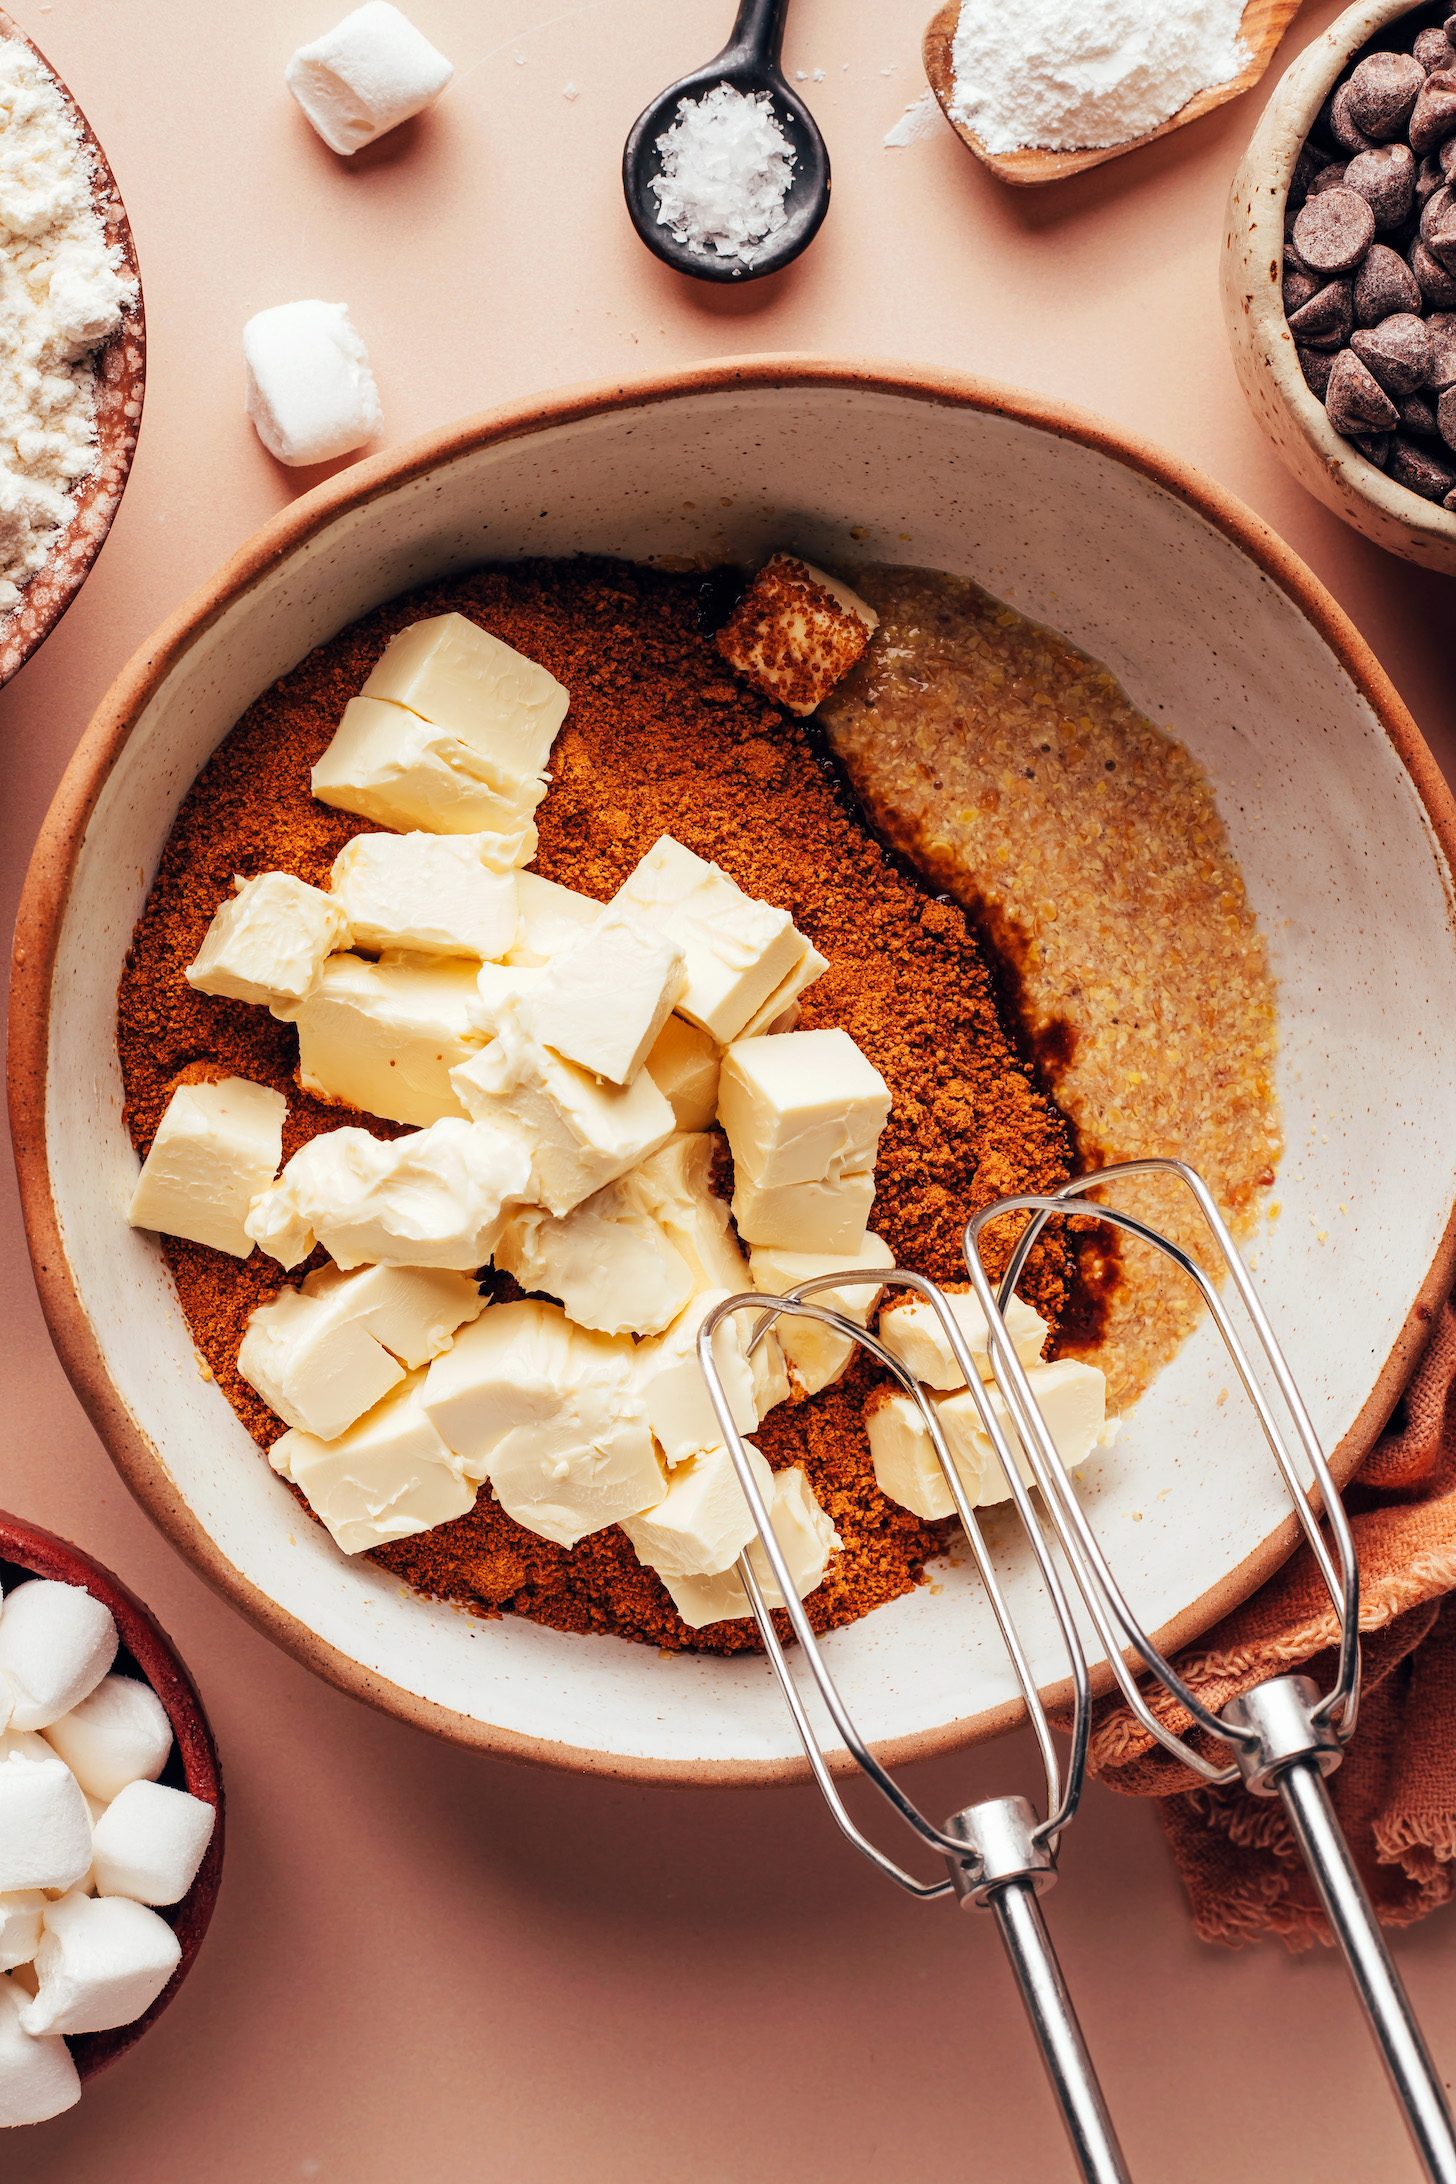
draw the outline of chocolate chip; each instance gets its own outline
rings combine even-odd
[[[1439,393],[1456,383],[1456,312],[1437,312],[1428,315],[1425,322],[1431,341],[1431,362],[1427,376],[1427,385]]]
[[[1350,109],[1351,84],[1347,82],[1338,87],[1332,96],[1327,111],[1327,126],[1333,142],[1348,155],[1372,149],[1377,140],[1364,134]]]
[[[1430,198],[1422,213],[1420,224],[1420,238],[1430,252],[1450,271],[1456,272],[1456,200],[1449,185],[1445,185]]]
[[[1298,204],[1302,202],[1315,178],[1330,162],[1328,154],[1308,140],[1299,153],[1291,176],[1290,195]]]
[[[1335,362],[1334,353],[1319,350],[1306,345],[1296,345],[1296,353],[1304,377],[1312,392],[1323,402]]]
[[[1352,158],[1344,172],[1344,184],[1365,198],[1371,207],[1377,231],[1397,227],[1406,220],[1412,209],[1417,162],[1408,147],[1402,144],[1390,144]]]
[[[1428,306],[1443,311],[1456,310],[1456,276],[1429,252],[1424,244],[1417,239],[1410,247],[1409,263]]]
[[[1439,70],[1427,77],[1420,91],[1410,118],[1408,133],[1412,150],[1420,156],[1432,152],[1456,130],[1456,70]]]
[[[1413,56],[1427,74],[1456,67],[1456,50],[1443,29],[1427,29],[1418,34],[1413,47]]]
[[[1386,244],[1375,243],[1355,273],[1353,285],[1353,306],[1355,322],[1361,326],[1374,326],[1396,312],[1419,312],[1423,307],[1423,295],[1414,273],[1398,252]],[[1301,274],[1300,279],[1312,278]]]
[[[1294,240],[1302,258],[1314,271],[1332,274],[1351,269],[1364,256],[1375,236],[1374,216],[1366,199],[1354,191],[1342,187],[1326,191],[1308,201],[1295,220]]]
[[[1456,134],[1452,135],[1441,146],[1435,156],[1441,172],[1447,182],[1451,182],[1456,176]]]
[[[1352,289],[1349,281],[1335,281],[1326,284],[1289,318],[1290,329],[1299,340],[1318,346],[1336,347],[1349,339],[1354,322]]]
[[[1378,52],[1363,59],[1354,70],[1347,85],[1346,111],[1359,129],[1377,141],[1388,141],[1401,133],[1427,81],[1426,70],[1410,53]]]
[[[1343,162],[1330,162],[1311,182],[1306,193],[1306,199],[1316,197],[1328,189],[1343,186],[1348,168]]]
[[[1431,342],[1424,320],[1411,313],[1398,313],[1371,329],[1357,330],[1351,338],[1351,348],[1388,395],[1398,401],[1424,383],[1430,364]]]
[[[1441,437],[1451,449],[1456,450],[1456,385],[1446,389],[1441,395],[1436,409],[1437,427]]]
[[[1414,192],[1414,203],[1417,210],[1422,210],[1431,197],[1443,186],[1445,178],[1439,159],[1434,153],[1423,158],[1417,170]]]
[[[1351,443],[1374,465],[1383,470],[1387,467],[1391,444],[1391,433],[1355,435]]]
[[[1325,395],[1325,403],[1329,420],[1336,430],[1348,435],[1390,430],[1397,422],[1399,412],[1353,349],[1344,349],[1336,356]]]
[[[1439,429],[1435,405],[1429,393],[1418,389],[1399,403],[1399,429],[1408,435],[1413,434],[1423,437],[1436,437]]]
[[[1388,468],[1390,477],[1429,500],[1439,502],[1456,488],[1456,467],[1439,455],[1397,434],[1392,440]]]
[[[1282,296],[1286,317],[1291,317],[1319,291],[1322,284],[1319,277],[1286,262],[1282,278]],[[1414,286],[1414,277],[1404,265],[1403,261],[1398,261]],[[1387,315],[1383,311],[1379,316]]]

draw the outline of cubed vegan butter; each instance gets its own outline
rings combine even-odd
[[[299,1079],[305,1091],[394,1121],[423,1127],[447,1117],[465,1117],[466,1110],[452,1087],[450,1072],[478,1052],[485,1036],[475,1022],[478,962],[471,958],[434,956],[389,950],[375,963],[350,953],[331,957],[303,1001],[274,1007],[274,1014],[298,1027]]]
[[[716,1574],[729,1568],[756,1534],[756,1527],[728,1450],[720,1444],[685,1460],[670,1473],[665,1497],[652,1508],[622,1521],[622,1527],[642,1562],[666,1578]],[[745,1443],[754,1477],[766,1503],[773,1503],[773,1473],[753,1443]]]
[[[548,671],[467,618],[454,612],[417,621],[391,641],[364,685],[363,695],[402,705],[471,748],[501,782],[510,783],[542,773],[569,703],[569,693]]]
[[[772,1526],[797,1595],[803,1599],[823,1582],[831,1556],[842,1549],[842,1542],[814,1493],[803,1470],[796,1466],[774,1473],[774,1496],[769,1510]],[[663,1577],[663,1581],[683,1621],[694,1629],[722,1620],[747,1618],[752,1612],[746,1592],[733,1566],[714,1576]],[[768,1608],[783,1607],[784,1600],[760,1540],[755,1538],[748,1548],[749,1561]]]
[[[672,1107],[678,1132],[707,1131],[716,1119],[721,1053],[716,1040],[674,1012],[667,1017],[643,1064]]]
[[[947,1390],[964,1387],[965,1381],[935,1307],[925,1298],[905,1295],[882,1311],[878,1331],[884,1344],[916,1378],[932,1388]],[[993,1378],[986,1321],[974,1293],[942,1291],[982,1380]],[[1046,1321],[1020,1298],[1012,1296],[1004,1317],[1016,1356],[1028,1367],[1039,1362],[1048,1330]]]
[[[854,1253],[861,1247],[874,1198],[874,1176],[869,1173],[844,1174],[834,1180],[765,1187],[735,1169],[735,1191],[731,1209],[741,1237],[746,1243],[770,1245],[789,1250],[822,1254]]]
[[[421,1404],[424,1370],[412,1374],[339,1437],[327,1442],[295,1429],[283,1435],[268,1451],[272,1468],[298,1486],[341,1550],[350,1555],[426,1531],[466,1513],[474,1504],[477,1486],[466,1478],[426,1416]]]
[[[515,942],[518,920],[515,872],[492,869],[485,861],[486,848],[499,838],[485,835],[441,835],[413,832],[356,835],[335,858],[331,876],[331,893],[347,920],[349,942],[375,951],[401,949],[433,955],[500,959]]]
[[[613,897],[613,906],[637,913],[683,946],[687,981],[675,1004],[679,1013],[723,1044],[738,1036],[754,1013],[800,961],[807,945],[786,911],[747,896],[721,868],[695,855],[669,835],[662,835]]]
[[[235,892],[216,911],[195,960],[184,971],[189,983],[199,991],[261,1005],[298,1000],[309,991],[326,957],[348,943],[348,926],[341,908],[329,895],[285,872],[271,871],[249,880],[234,879]]]
[[[393,828],[447,834],[487,833],[518,844],[516,861],[524,864],[536,853],[537,833],[531,815],[545,793],[545,784],[534,777],[504,786],[471,745],[399,704],[362,694],[349,702],[329,746],[311,772],[311,793],[321,802]]]
[[[405,1369],[419,1368],[448,1346],[457,1328],[477,1317],[484,1305],[474,1280],[462,1273],[433,1269],[369,1266],[348,1274],[328,1267],[311,1274],[298,1289],[286,1288],[250,1316],[238,1357],[238,1371],[287,1424],[329,1441],[341,1434],[403,1378]]]
[[[802,1282],[849,1269],[873,1271],[893,1266],[893,1255],[880,1237],[867,1232],[857,1252],[822,1254],[794,1252],[761,1245],[751,1246],[749,1259],[753,1288],[766,1293],[782,1294]],[[815,1394],[841,1376],[855,1349],[853,1339],[811,1318],[784,1315],[775,1322],[774,1331],[796,1380],[806,1394]],[[866,1326],[881,1291],[868,1283],[815,1292],[811,1301]]]
[[[575,946],[553,957],[530,995],[530,1015],[535,1036],[563,1057],[618,1087],[633,1083],[685,983],[684,954],[680,943],[628,911],[606,909]]]
[[[181,1237],[246,1259],[254,1241],[244,1227],[252,1200],[272,1184],[281,1159],[286,1102],[280,1093],[245,1079],[230,1077],[221,1081],[178,1086],[162,1117],[129,1202],[127,1218],[131,1225]]]
[[[886,1082],[843,1029],[829,1028],[736,1040],[724,1054],[719,1091],[719,1115],[733,1151],[735,1167],[763,1189],[837,1179],[840,1175],[872,1170],[879,1138],[890,1110],[891,1096]]]

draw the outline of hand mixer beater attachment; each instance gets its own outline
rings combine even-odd
[[[1311,1421],[1241,1256],[1204,1181],[1183,1162],[1155,1158],[1108,1167],[1047,1195],[1018,1195],[990,1205],[966,1226],[966,1267],[987,1325],[990,1360],[1020,1448],[1015,1451],[948,1305],[935,1285],[906,1271],[826,1274],[775,1297],[727,1298],[702,1323],[698,1356],[776,1588],[813,1680],[851,1757],[914,1833],[948,1859],[952,1880],[928,1885],[905,1873],[861,1834],[841,1801],[780,1644],[749,1552],[737,1568],[817,1783],[840,1827],[856,1847],[911,1894],[989,1905],[996,1916],[1083,2174],[1095,2184],[1127,2175],[1035,1898],[1052,1881],[1058,1836],[1074,1815],[1085,1765],[1090,1701],[1087,1662],[1050,1542],[1054,1540],[1126,1705],[1151,1736],[1211,1786],[1241,1781],[1254,1796],[1279,1798],[1345,1958],[1422,2165],[1436,2184],[1456,2184],[1456,2133],[1437,2077],[1324,1787],[1356,1727],[1360,1671],[1358,1568],[1348,1522]],[[1256,1687],[1214,1716],[1158,1651],[1125,1598],[1059,1456],[1003,1317],[1031,1249],[1051,1219],[1100,1220],[1163,1253],[1197,1287],[1258,1418],[1332,1602],[1340,1637],[1334,1683],[1324,1695],[1307,1676],[1279,1676]],[[1038,1823],[1023,1798],[994,1800],[953,1816],[940,1830],[922,1816],[860,1738],[829,1673],[793,1587],[712,1361],[712,1331],[732,1311],[756,1311],[755,1342],[784,1312],[817,1318],[875,1354],[918,1405],[1016,1673],[1047,1772],[1046,1817]],[[814,1290],[843,1289],[855,1282],[900,1284],[921,1294],[935,1310],[1007,1480],[1072,1668],[1071,1749],[1064,1781],[1034,1679],[965,1489],[926,1394],[887,1349],[851,1319],[811,1302]],[[1271,1401],[1214,1280],[1187,1251],[1140,1219],[1086,1195],[1128,1177],[1170,1176],[1191,1193],[1255,1336],[1275,1392]],[[1025,1222],[1000,1283],[992,1286],[979,1252],[986,1228],[1009,1215]],[[1176,1733],[1149,1702],[1142,1678],[1150,1677],[1227,1756],[1213,1755]],[[1021,1451],[1041,1498],[1040,1518],[1020,1477]]]

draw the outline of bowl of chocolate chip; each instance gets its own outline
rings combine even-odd
[[[520,404],[355,467],[287,509],[136,655],[87,731],[39,840],[17,928],[9,1055],[12,1125],[36,1278],[63,1364],[127,1483],[178,1547],[241,1612],[319,1674],[433,1733],[523,1759],[649,1780],[762,1780],[802,1768],[736,1565],[758,1546],[695,1361],[696,1329],[716,1300],[848,1270],[842,1300],[929,1389],[1048,1685],[1063,1672],[1034,1567],[957,1361],[914,1303],[875,1298],[875,1275],[896,1264],[954,1286],[976,1369],[991,1370],[959,1253],[966,1217],[1001,1196],[1148,1151],[1187,1159],[1208,1178],[1266,1290],[1338,1476],[1378,1432],[1451,1275],[1456,1184],[1456,812],[1419,733],[1346,617],[1289,550],[1221,489],[1115,427],[1016,390],[905,366],[760,357]],[[919,1412],[844,1331],[786,1317],[757,1350],[721,1330],[720,1378],[757,1461],[784,1560],[866,1733],[904,1758],[997,1733],[1020,1718],[1016,1689]],[[1206,1319],[1140,1261],[1046,1236],[1022,1275],[1011,1327],[1061,1454],[1164,1642],[1192,1638],[1279,1564],[1295,1531],[1278,1477]],[[1197,1248],[1184,1211],[1147,1178],[1135,1208]]]
[[[1285,463],[1308,489],[1375,543],[1425,566],[1456,574],[1456,38],[1456,17],[1438,4],[1411,7],[1396,0],[1363,0],[1340,17],[1287,71],[1271,98],[1231,187],[1222,268],[1224,310],[1235,368],[1251,405]]]

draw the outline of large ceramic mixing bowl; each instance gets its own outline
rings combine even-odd
[[[790,542],[816,560],[884,559],[963,572],[1109,664],[1143,712],[1174,727],[1209,771],[1280,979],[1286,1159],[1259,1270],[1319,1427],[1343,1477],[1381,1426],[1451,1269],[1456,1188],[1456,957],[1451,918],[1456,812],[1418,732],[1355,631],[1307,570],[1249,512],[1171,458],[1089,417],[1010,390],[906,368],[773,358],[558,395],[476,420],[350,470],[283,513],[141,650],[105,700],[71,764],[38,845],[19,921],[12,1007],[11,1110],[33,1260],[53,1336],[75,1387],[130,1487],[188,1559],[277,1642],[351,1692],[457,1740],[562,1765],[658,1779],[761,1779],[797,1766],[794,1735],[763,1660],[682,1655],[429,1605],[372,1562],[344,1559],[275,1477],[198,1363],[157,1243],[122,1220],[138,1164],[124,1127],[113,1013],[122,960],[175,814],[196,773],[250,701],[318,642],[402,590],[488,558],[592,552],[669,562],[752,560]],[[1186,1641],[1253,1588],[1289,1550],[1293,1525],[1250,1417],[1218,1395],[1230,1376],[1205,1327],[1140,1402],[1092,1491],[1093,1511],[1150,1626]],[[1019,1714],[1010,1675],[969,1565],[831,1637],[825,1650],[866,1733],[902,1759],[999,1731]],[[1031,1580],[1012,1544],[1003,1554],[1045,1678],[1063,1675]]]

